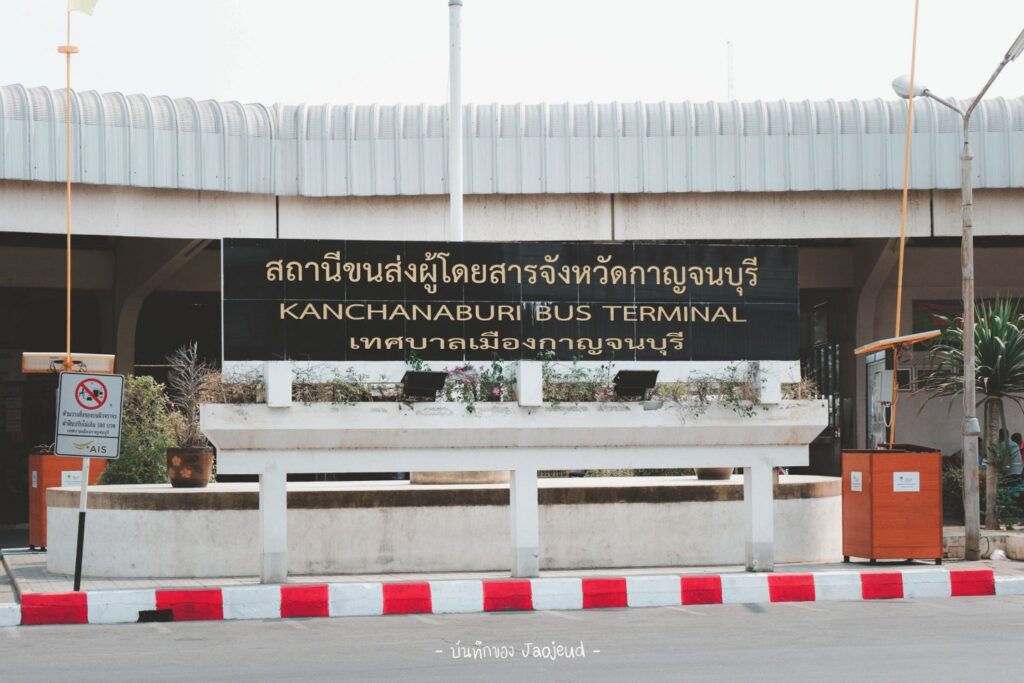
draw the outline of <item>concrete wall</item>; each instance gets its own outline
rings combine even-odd
[[[342,507],[288,510],[289,574],[312,574],[510,570],[508,505],[432,505],[407,507]],[[541,567],[549,569],[732,565],[744,563],[745,522],[743,500],[643,503],[542,504],[540,510]],[[87,576],[184,576],[207,577],[256,575],[259,571],[258,511],[254,510],[132,510],[90,509],[83,567]],[[841,556],[841,502],[838,485],[833,485],[828,496],[777,500],[774,507],[777,562],[834,561]],[[48,570],[59,573],[73,573],[77,512],[76,508],[48,506]]]

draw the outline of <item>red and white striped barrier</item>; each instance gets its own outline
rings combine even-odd
[[[1024,595],[1024,576],[996,576],[991,569],[924,569],[886,572],[845,572],[699,575],[644,575],[621,578],[558,578],[438,581],[405,583],[343,583],[312,585],[246,586],[190,590],[159,589],[48,594],[23,594],[21,605],[0,605],[0,626],[44,624],[117,624],[159,619],[171,621],[384,615],[423,613],[428,614],[671,606],[743,603],[837,601],[974,596]]]

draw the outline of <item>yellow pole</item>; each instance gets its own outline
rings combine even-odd
[[[909,80],[909,96],[907,100],[907,115],[904,156],[904,173],[901,208],[895,325],[895,337],[899,338],[901,331],[902,299],[902,287],[903,283],[906,223],[907,217],[912,133],[914,82],[916,65],[916,51],[918,30],[919,0],[915,0],[912,45],[912,53]],[[890,445],[895,442],[896,411],[898,392],[898,374],[900,345],[893,348],[894,357],[893,368],[893,381],[891,399],[891,409],[888,440]]]
[[[64,361],[64,370],[69,371],[73,369],[71,350],[71,263],[72,259],[71,242],[71,174],[72,167],[71,158],[71,55],[79,50],[71,44],[71,11],[67,10],[67,39],[66,44],[58,48],[58,52],[63,53],[66,59],[66,228],[66,353]]]

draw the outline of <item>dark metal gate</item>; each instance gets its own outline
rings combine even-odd
[[[828,410],[828,425],[810,446],[810,463],[806,473],[834,476],[839,476],[841,472],[840,456],[843,419],[843,402],[840,395],[840,357],[838,344],[825,343],[812,347],[801,362],[801,377],[811,380],[817,389],[819,396],[827,402]]]

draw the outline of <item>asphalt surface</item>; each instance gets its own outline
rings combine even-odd
[[[19,681],[480,681],[875,681],[1018,680],[1024,659],[1024,596],[846,603],[741,605],[551,612],[147,624],[108,626],[49,626],[0,628],[0,679],[8,683]],[[563,654],[552,661],[544,651],[522,652],[528,643],[549,647],[552,641],[563,646]],[[483,659],[454,658],[473,648],[479,640]],[[513,647],[513,657],[505,650],[482,650],[485,645]],[[573,649],[575,657],[567,659],[564,648]]]

